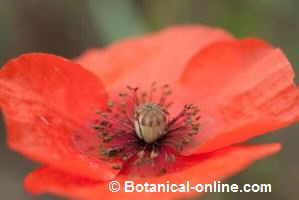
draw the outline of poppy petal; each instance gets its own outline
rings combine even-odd
[[[280,144],[267,144],[269,145],[232,146],[217,152],[210,158],[196,164],[185,170],[179,172],[158,177],[148,178],[141,178],[137,179],[125,177],[118,177],[117,180],[122,184],[128,180],[132,180],[136,184],[140,183],[142,184],[146,183],[160,184],[167,183],[180,184],[190,180],[191,185],[211,183],[216,180],[221,180],[238,172],[252,163],[257,160],[274,153],[280,150]],[[158,193],[150,193],[122,192],[108,192],[108,182],[95,182],[85,179],[68,175],[51,168],[45,167],[31,173],[25,180],[25,187],[29,192],[37,194],[49,192],[85,200],[108,199],[126,199],[130,200],[143,198],[144,200],[157,198],[158,199],[172,199],[196,194],[194,191],[189,193],[176,193],[172,192]]]
[[[230,41],[215,43],[207,47],[196,55],[191,60],[179,83],[180,95],[184,97],[184,101],[190,101],[199,105],[202,109],[202,129],[196,139],[199,144],[191,152],[207,152],[237,143],[241,143],[251,138],[264,133],[287,126],[299,119],[299,91],[293,80],[294,78],[294,73],[291,65],[281,50],[273,48],[265,42],[253,39],[244,39],[239,41]]]
[[[96,109],[103,106],[107,99],[107,95],[102,84],[98,78],[78,65],[63,58],[52,55],[44,54],[26,54],[8,62],[0,72],[0,103],[5,119],[8,132],[8,143],[11,148],[37,161],[48,164],[67,172],[98,179],[105,179],[114,177],[117,171],[113,170],[102,161],[96,160],[92,160],[82,154],[79,150],[74,148],[73,139],[74,133],[92,116]]]
[[[208,45],[217,41],[228,40],[233,40],[233,37],[228,33],[220,29],[203,26],[193,26],[182,26],[172,27],[157,33],[135,38],[128,39],[115,43],[107,48],[100,50],[96,49],[90,50],[85,53],[80,57],[75,60],[87,69],[99,76],[107,87],[122,88],[127,85],[136,86],[143,86],[156,81],[161,84],[166,82],[170,83],[177,79],[182,72],[188,59],[196,52]]]

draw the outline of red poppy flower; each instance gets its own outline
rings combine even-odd
[[[181,183],[188,180],[194,183],[207,183],[227,177],[243,169],[256,160],[279,151],[280,144],[252,145],[240,144],[253,137],[287,126],[299,119],[299,91],[293,81],[294,73],[290,64],[282,51],[261,40],[249,38],[240,40],[219,29],[201,26],[171,27],[161,32],[118,42],[102,50],[90,50],[74,61],[47,54],[35,53],[23,55],[6,63],[0,73],[0,102],[8,131],[8,143],[11,148],[38,162],[43,163],[43,167],[31,173],[25,180],[26,189],[33,193],[49,192],[74,198],[92,200],[101,199],[136,199],[141,197],[145,199],[159,198],[170,199],[182,196],[186,197],[186,193],[110,193],[106,184],[111,180],[123,181],[129,179],[137,183],[163,183],[167,180],[171,183]]]

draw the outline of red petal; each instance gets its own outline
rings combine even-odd
[[[182,72],[188,59],[190,59],[193,54],[206,46],[217,41],[228,40],[232,40],[232,36],[220,29],[201,26],[179,26],[167,29],[161,32],[147,35],[142,37],[127,39],[123,41],[117,42],[105,49],[101,50],[89,50],[79,58],[76,61],[81,64],[87,69],[100,76],[104,83],[110,87],[114,86],[114,88],[121,89],[127,85],[136,86],[142,86],[155,81],[162,83],[166,82],[170,83],[177,79]]]
[[[74,145],[74,134],[82,127],[98,108],[104,104],[107,98],[105,91],[99,79],[79,65],[60,57],[44,54],[26,54],[8,62],[3,68],[0,73],[0,104],[3,110],[8,132],[8,142],[11,148],[28,156],[33,159],[67,172],[98,179],[112,178],[116,172],[101,161],[90,159],[76,149]]]
[[[262,41],[251,39],[246,39],[238,41],[231,41],[215,43],[206,48],[193,57],[182,77],[180,84],[181,89],[180,95],[184,97],[184,101],[190,101],[199,105],[202,109],[202,129],[197,139],[201,144],[196,147],[201,152],[207,152],[237,143],[244,142],[250,138],[285,126],[299,119],[299,92],[298,88],[294,83],[294,73],[290,64],[282,52],[278,49],[274,49],[269,45]]]
[[[221,180],[236,173],[245,168],[250,164],[259,159],[279,151],[281,145],[277,144],[270,144],[268,145],[242,146],[235,146],[216,152],[208,159],[204,160],[197,164],[183,171],[176,173],[153,178],[141,178],[137,179],[126,177],[119,177],[118,181],[122,183],[127,180],[133,180],[136,184],[140,183],[144,184],[146,182],[156,184],[160,183],[161,184],[169,182],[175,184],[185,183],[186,181],[190,181],[192,185],[210,183],[216,180]],[[27,190],[33,193],[38,193],[49,192],[70,197],[88,200],[109,199],[114,200],[121,199],[128,200],[141,199],[145,200],[154,199],[174,199],[191,195],[200,194],[198,193],[145,193],[135,193],[137,192],[130,193],[120,192],[118,193],[108,192],[108,182],[95,182],[80,178],[71,176],[46,167],[33,172],[26,178],[25,183]]]

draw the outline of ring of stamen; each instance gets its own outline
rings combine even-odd
[[[173,102],[169,101],[169,96],[173,93],[168,85],[163,85],[158,91],[156,83],[153,83],[148,91],[140,91],[139,88],[128,86],[126,92],[119,93],[120,100],[115,102],[109,101],[105,110],[98,111],[99,118],[94,123],[93,128],[96,130],[101,141],[100,150],[101,154],[110,159],[119,159],[123,161],[130,161],[134,160],[134,165],[143,165],[148,164],[155,165],[155,161],[160,162],[161,159],[168,163],[172,163],[176,161],[176,156],[181,152],[186,145],[192,141],[192,137],[199,132],[199,110],[197,106],[193,104],[186,104],[180,113],[172,118],[168,111]]]

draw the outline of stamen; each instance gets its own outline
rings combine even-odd
[[[138,166],[151,164],[149,165],[153,167],[165,162],[164,167],[160,166],[160,175],[167,172],[166,166],[176,162],[177,155],[183,150],[185,146],[192,142],[192,137],[198,133],[200,126],[199,121],[200,119],[198,106],[191,104],[186,104],[181,111],[176,116],[172,116],[169,109],[174,102],[169,100],[172,91],[169,85],[164,85],[158,89],[156,81],[150,87],[148,91],[143,91],[136,87],[127,86],[126,91],[119,93],[119,100],[107,101],[107,109],[96,111],[99,117],[92,127],[97,132],[101,142],[100,151],[103,156],[109,159],[115,159],[127,163],[123,165],[113,165],[112,168],[119,169],[127,165],[134,165]]]

